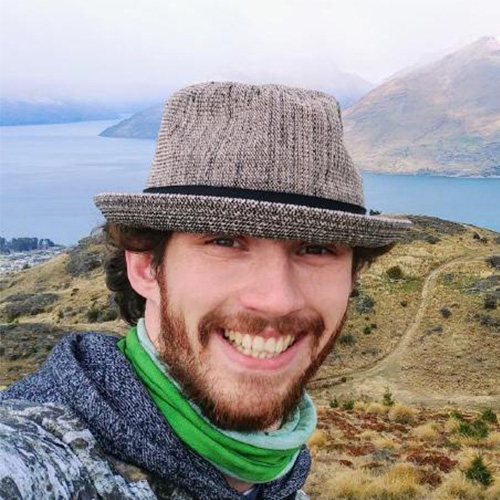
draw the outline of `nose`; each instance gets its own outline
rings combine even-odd
[[[293,266],[283,251],[278,250],[271,256],[267,254],[267,258],[255,263],[250,276],[240,294],[240,303],[244,308],[269,317],[279,317],[303,310],[306,305],[306,301],[297,278],[294,273]]]

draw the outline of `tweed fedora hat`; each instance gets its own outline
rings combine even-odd
[[[232,82],[209,82],[189,86],[174,93],[166,103],[158,136],[155,155],[146,188],[140,193],[101,193],[95,196],[95,203],[108,221],[129,226],[177,231],[291,239],[322,243],[338,243],[349,246],[378,247],[399,239],[411,225],[409,220],[368,215],[364,203],[362,179],[344,145],[340,108],[335,98],[323,92],[274,84],[254,85]]]

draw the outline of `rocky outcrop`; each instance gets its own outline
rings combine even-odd
[[[77,246],[73,247],[68,253],[70,258],[66,266],[66,271],[73,277],[81,276],[89,272],[102,266],[105,255],[104,247],[100,245],[101,241],[101,236],[90,236],[79,241]]]

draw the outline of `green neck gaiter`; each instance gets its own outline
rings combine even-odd
[[[170,379],[168,371],[162,371],[141,344],[137,332],[137,327],[132,327],[126,337],[118,342],[117,346],[129,361],[150,395],[178,437],[187,445],[223,472],[235,478],[254,483],[264,483],[279,478],[291,469],[300,451],[301,447],[316,428],[316,415],[313,403],[305,392],[299,408],[297,422],[292,426],[288,425],[285,435],[282,430],[265,433],[241,433],[219,429],[201,414],[198,408],[184,396],[174,381]],[[144,322],[139,325],[144,328]]]

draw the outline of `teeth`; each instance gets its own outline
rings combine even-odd
[[[252,344],[252,340],[250,336],[251,335],[246,334],[243,337],[243,339],[242,343],[243,347],[249,350],[251,349]]]
[[[258,336],[255,336],[252,343],[252,350],[258,352],[263,351],[264,347],[264,341],[262,337]]]
[[[277,353],[281,353],[283,351],[284,347],[284,342],[282,337],[280,337],[277,342],[276,345],[275,349]]]
[[[260,359],[265,359],[275,357],[285,350],[294,342],[295,338],[289,335],[285,337],[281,337],[277,340],[273,337],[266,339],[258,335],[253,337],[248,334],[242,334],[239,332],[231,330],[224,330],[224,336],[231,341],[232,345],[240,352],[248,356]]]
[[[276,340],[272,337],[270,338],[268,338],[266,342],[264,347],[266,351],[270,353],[274,353],[275,352]]]

